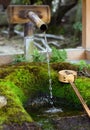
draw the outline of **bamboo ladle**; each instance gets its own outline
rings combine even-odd
[[[59,71],[59,81],[62,82],[66,83],[70,83],[73,89],[80,101],[87,114],[89,117],[90,119],[90,110],[83,98],[77,88],[74,83],[74,81],[77,77],[77,72],[76,72],[72,70],[63,70]]]

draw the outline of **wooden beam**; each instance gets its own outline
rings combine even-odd
[[[86,49],[90,49],[90,0],[82,0],[82,26],[83,24],[82,29],[82,47]]]

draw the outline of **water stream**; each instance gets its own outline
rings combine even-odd
[[[50,51],[47,45],[48,45],[47,38],[46,39],[46,35],[44,32],[44,37],[46,45],[47,43],[46,48],[46,55],[47,65],[48,81],[49,85],[49,89],[50,101],[49,99],[50,106],[46,107],[48,106],[40,107],[40,108],[35,110],[35,108],[31,110],[33,111],[30,110],[30,116],[32,116],[34,120],[35,121],[36,121],[38,125],[43,129],[41,130],[58,130],[60,129],[56,129],[55,125],[56,126],[59,124],[55,124],[56,120],[60,119],[60,117],[64,117],[69,116],[78,115],[80,113],[81,115],[81,113],[77,111],[71,110],[71,108],[69,109],[63,107],[61,110],[60,106],[56,107],[54,103],[55,103],[53,99],[54,99],[53,94],[52,82],[53,82],[51,73],[50,64]],[[38,101],[41,103],[42,99],[41,97],[41,100]],[[62,110],[63,108],[63,112]],[[46,99],[45,100],[46,102]]]
[[[53,100],[52,85],[51,71],[50,68],[50,52],[49,47],[48,49],[46,45],[46,54],[47,62],[48,70],[49,84],[50,98],[50,100],[51,108],[45,112],[50,113],[62,112],[62,109],[61,108],[57,109],[54,105]],[[44,33],[45,43],[48,44],[47,40],[46,33]]]
[[[52,81],[51,77],[50,64],[50,58],[49,53],[50,53],[48,48],[46,48],[46,56],[47,60],[48,70],[49,81],[49,85],[50,97],[51,101],[50,99],[50,103],[53,107],[53,101],[52,100],[53,96],[52,91]],[[46,34],[44,35],[45,39],[45,43],[48,44],[47,41]]]

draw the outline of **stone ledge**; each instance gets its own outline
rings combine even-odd
[[[72,116],[68,117],[61,117],[58,119],[53,119],[53,121],[52,121],[54,124],[57,130],[90,130],[90,119],[85,115],[80,115],[78,116],[74,116],[70,117]]]
[[[9,125],[5,125],[4,123],[3,128],[5,130],[41,130],[41,128],[35,123],[28,123],[26,122],[20,125],[16,123],[13,123]]]
[[[90,49],[87,49],[86,52],[86,59],[89,60],[90,60]]]
[[[86,60],[90,60],[90,49],[84,50],[86,49],[81,48],[71,49],[73,48],[69,49],[65,49],[67,53],[67,60],[69,61],[73,61]],[[16,54],[17,53],[13,54],[12,53],[8,54],[10,53],[6,54],[7,53],[3,54],[0,54],[0,65],[7,64],[11,63],[12,62],[14,57],[16,56],[14,55],[21,55],[25,53],[23,52],[18,53]]]
[[[82,60],[86,59],[85,53],[85,49],[81,48],[77,48],[75,49],[65,49],[67,53],[68,60]]]

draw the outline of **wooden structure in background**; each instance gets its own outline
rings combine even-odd
[[[83,59],[88,60],[90,60],[90,0],[82,0],[82,47],[77,49],[67,49],[68,57],[69,60],[85,60]]]
[[[90,0],[82,0],[82,47],[73,49],[69,49],[65,50],[67,51],[68,59],[71,60],[90,60]],[[5,55],[3,55],[1,56],[2,62],[2,63],[0,61],[0,64],[3,64],[10,62],[12,58],[10,60],[11,55],[9,56],[7,56],[7,54],[5,59]],[[6,58],[8,60],[5,60]]]
[[[90,49],[90,0],[83,0],[82,3],[82,23],[83,27],[82,32],[82,44],[83,48],[88,49]]]

